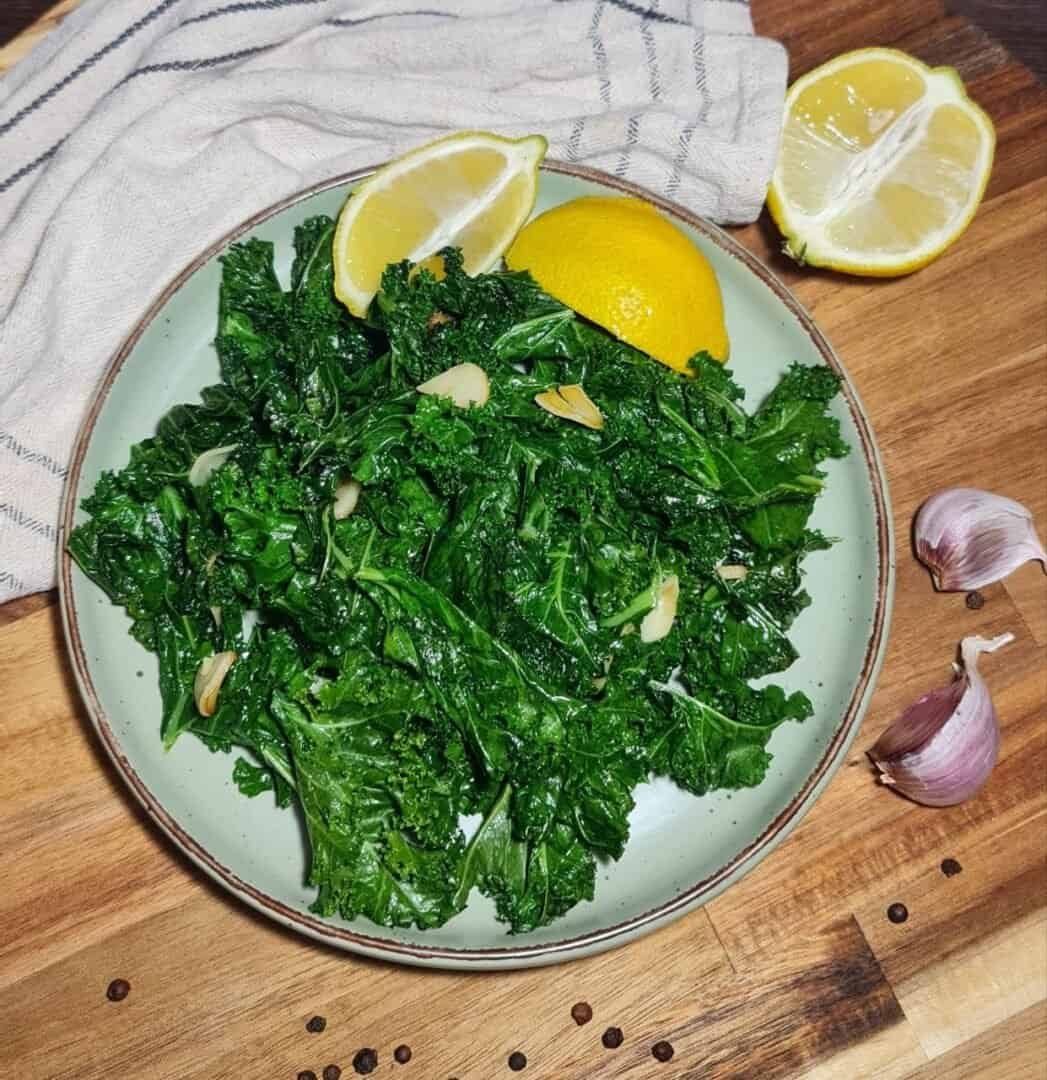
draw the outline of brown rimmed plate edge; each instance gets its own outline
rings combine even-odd
[[[840,764],[857,731],[883,661],[893,599],[894,553],[889,496],[883,467],[873,434],[849,375],[807,312],[772,272],[726,233],[678,204],[601,171],[569,163],[546,160],[542,169],[575,176],[641,199],[689,225],[746,266],[775,294],[802,326],[826,364],[843,377],[843,395],[857,430],[875,501],[877,532],[877,591],[874,617],[858,683],[836,732],[800,791],[765,829],[727,864],[657,907],[618,924],[575,937],[536,945],[472,950],[409,944],[353,931],[290,907],[238,877],[192,838],[162,807],[123,753],[95,691],[77,623],[71,578],[73,561],[64,544],[73,524],[81,470],[94,427],[111,387],[146,328],[190,276],[236,240],[276,214],[325,190],[362,180],[381,166],[366,167],[322,181],[282,200],[249,218],[192,260],[151,303],[110,362],[79,429],[66,482],[60,518],[58,567],[60,608],[64,633],[78,688],[93,725],[109,757],[136,798],[169,839],[213,879],[260,912],[321,942],[376,958],[408,964],[472,970],[537,966],[609,949],[684,914],[718,895],[731,875],[748,873],[796,826]]]

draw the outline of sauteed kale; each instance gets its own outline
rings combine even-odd
[[[545,925],[593,893],[597,861],[619,858],[627,841],[634,788],[654,773],[694,793],[760,784],[771,760],[766,744],[777,725],[811,715],[807,697],[749,681],[786,668],[796,656],[786,631],[808,600],[801,583],[801,560],[828,542],[806,525],[824,476],[818,464],[848,451],[827,408],[839,385],[830,369],[793,366],[754,413],[728,370],[700,354],[686,379],[621,343],[545,295],[525,273],[464,274],[458,252],[445,250],[443,278],[405,264],[389,266],[366,323],[352,318],[332,294],[331,219],[317,216],[298,228],[289,289],[276,279],[272,246],[252,238],[224,257],[216,345],[223,381],[163,417],[155,436],[133,447],[128,467],[102,476],[68,545],[77,562],[133,619],[132,634],[158,657],[164,745],[191,733],[215,751],[239,750],[233,778],[247,796],[270,791],[281,806],[298,800],[308,829],[316,912],[396,926],[437,927],[463,908],[474,885],[490,896],[513,933]],[[490,397],[469,409],[416,387],[463,362],[484,369]],[[596,429],[537,406],[535,396],[560,386],[582,388],[604,423]]]

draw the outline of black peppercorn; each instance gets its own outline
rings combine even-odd
[[[323,1069],[322,1080],[340,1080],[342,1070],[340,1067],[334,1064],[329,1064]]]
[[[110,1001],[117,1002],[124,1000],[128,995],[130,991],[130,985],[128,981],[121,978],[112,980],[107,988],[106,995]]]
[[[985,602],[984,597],[979,591],[972,591],[966,595],[966,605],[969,610],[977,610],[983,607]]]
[[[405,1044],[401,1044],[395,1048],[393,1055],[396,1062],[400,1064],[406,1064],[411,1060],[412,1054],[411,1048]]]
[[[581,1026],[590,1022],[593,1016],[593,1011],[588,1002],[579,1002],[574,1005],[571,1010],[571,1015],[576,1024]]]
[[[611,1049],[615,1049],[621,1046],[624,1040],[623,1031],[617,1027],[609,1027],[604,1032],[602,1038],[602,1042],[605,1048]]]
[[[521,1071],[527,1066],[527,1058],[522,1052],[516,1051],[508,1057],[508,1065],[511,1070],[517,1072]]]
[[[374,1071],[378,1064],[378,1053],[372,1048],[363,1048],[357,1052],[353,1059],[353,1067],[356,1072],[361,1075],[367,1075]]]
[[[318,1014],[310,1018],[306,1024],[307,1031],[314,1033],[319,1033],[324,1031],[326,1027],[326,1019]]]
[[[907,907],[903,903],[895,902],[890,905],[887,909],[887,917],[893,924],[900,924],[905,922],[909,915]]]
[[[654,1044],[652,1048],[652,1055],[660,1062],[667,1062],[671,1060],[674,1055],[674,1048],[670,1042],[662,1040]]]
[[[947,858],[942,861],[940,869],[946,877],[952,877],[962,872],[962,866],[955,858]]]
[[[316,1074],[311,1070],[302,1070],[297,1075],[297,1080],[317,1080]]]

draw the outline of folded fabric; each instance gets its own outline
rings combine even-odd
[[[196,254],[253,213],[321,179],[381,161],[450,130],[480,127],[513,136],[538,131],[548,136],[551,157],[593,165],[662,193],[719,222],[747,222],[758,214],[775,163],[787,62],[780,44],[754,36],[745,0],[185,0],[86,0],[50,37],[0,81],[0,552],[0,602],[54,584],[60,498],[75,431],[109,359],[156,294]]]

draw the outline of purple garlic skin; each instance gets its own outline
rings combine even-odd
[[[938,807],[951,806],[969,799],[984,785],[996,763],[1000,744],[999,722],[988,688],[977,667],[980,653],[994,651],[1014,640],[1009,632],[993,639],[966,637],[961,644],[962,663],[952,684],[923,695],[899,716],[868,752],[883,782],[919,804]]]
[[[1047,553],[1036,532],[1030,511],[1020,503],[1002,496],[972,488],[948,488],[930,497],[918,511],[913,529],[916,555],[930,569],[936,588],[941,591],[970,591],[998,582],[1029,560],[1039,560],[1047,572]]]

